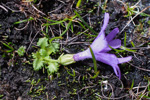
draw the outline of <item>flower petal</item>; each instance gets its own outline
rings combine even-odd
[[[106,48],[107,46],[108,48],[108,44],[105,38],[101,36],[97,38],[96,38],[91,45],[91,49],[92,47],[93,52],[100,52]]]
[[[101,51],[108,46],[108,44],[105,37],[105,33],[104,32],[108,24],[109,20],[109,14],[107,13],[105,13],[104,18],[104,22],[100,32],[96,39],[95,39],[91,45],[91,47],[94,53],[95,52],[100,52]]]
[[[111,66],[116,65],[119,63],[118,59],[114,54],[104,53],[95,53],[95,56],[96,60],[100,61]]]
[[[105,12],[103,25],[100,32],[97,37],[100,37],[103,33],[104,35],[104,32],[108,24],[109,20],[109,15],[110,14],[106,13]]]
[[[116,75],[120,78],[121,78],[121,74],[120,70],[118,66],[119,62],[117,57],[113,54],[103,53],[96,53],[95,56],[96,60],[97,60],[104,63],[109,65],[113,67],[111,68],[113,68]]]
[[[115,49],[120,47],[121,45],[121,40],[119,39],[114,39],[116,40],[112,40],[112,41],[108,43],[112,48],[116,48]],[[104,50],[100,52],[107,52],[111,50],[112,49],[108,46],[104,49],[102,49]]]
[[[120,69],[118,65],[114,65],[113,68],[116,75],[117,76],[118,76],[120,80],[121,78],[121,73]]]
[[[114,39],[116,40],[112,40],[112,41],[108,43],[111,47],[115,48],[119,48],[121,45],[121,40],[119,39]]]
[[[132,56],[127,56],[129,57],[119,58],[118,57],[119,64],[127,62],[131,60],[132,58]]]
[[[117,35],[115,34],[119,33],[119,29],[117,28],[113,29],[106,37],[106,39],[108,42],[112,41],[112,39]]]
[[[109,20],[109,14],[107,13],[105,13],[104,18],[103,26],[101,28],[101,32],[100,33],[104,31],[105,31],[106,28],[108,24]],[[100,36],[102,34],[97,35]]]

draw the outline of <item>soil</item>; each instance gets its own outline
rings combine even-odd
[[[100,62],[97,62],[98,69],[101,73],[97,77],[93,79],[90,77],[94,75],[93,61],[90,59],[84,60],[68,66],[60,66],[59,71],[52,76],[48,76],[47,72],[43,70],[38,71],[34,71],[32,64],[33,60],[32,56],[32,52],[36,52],[38,48],[36,44],[40,37],[44,37],[43,30],[45,33],[46,28],[41,25],[47,21],[43,17],[55,20],[62,20],[66,18],[69,18],[75,15],[74,10],[76,10],[85,21],[89,25],[97,32],[99,32],[102,25],[104,11],[107,11],[110,15],[110,21],[108,26],[105,32],[107,34],[113,29],[117,27],[122,30],[130,19],[131,17],[124,17],[128,14],[122,3],[118,2],[115,0],[101,0],[101,2],[98,0],[84,0],[79,8],[75,8],[78,0],[38,0],[34,3],[27,0],[1,0],[0,3],[0,99],[3,100],[72,100],[105,100],[109,99],[130,100],[136,100],[140,99],[145,100],[150,97],[149,93],[150,67],[150,27],[149,16],[144,16],[140,15],[135,18],[122,32],[117,35],[117,38],[121,39],[123,46],[124,38],[124,32],[127,35],[126,46],[131,49],[135,49],[137,52],[130,52],[126,51],[122,53],[116,53],[117,56],[131,56],[133,57],[131,62],[119,65],[121,70],[122,74],[121,80],[118,79],[114,73],[112,67],[107,65]],[[78,32],[82,32],[86,31],[77,23],[74,23],[74,30],[72,33],[71,29],[63,35],[63,39],[59,41],[61,45],[60,52],[52,57],[57,58],[63,53],[75,53],[79,52],[88,48],[91,42],[95,37],[91,37],[95,34],[90,31],[84,33],[87,34],[77,35]],[[60,34],[65,28],[58,25],[51,25],[46,35],[50,38],[57,36],[61,35]],[[150,5],[150,1],[149,0],[142,0],[138,5],[140,11]],[[16,51],[22,46],[26,47],[26,53],[20,57]],[[139,0],[123,0],[124,3],[129,5],[130,7],[136,4]],[[31,17],[35,20],[25,22],[18,24],[13,24],[18,21],[23,20]],[[145,9],[144,13],[150,14],[150,8],[146,10]],[[131,46],[131,41],[134,43],[135,47]],[[98,8],[97,4],[104,5]],[[75,76],[71,75],[75,70]],[[107,6],[105,6],[105,1],[107,1]],[[111,53],[115,53],[115,51],[111,51]],[[76,20],[81,20],[77,18]],[[72,39],[72,41],[68,41]],[[64,23],[67,24],[68,22]],[[74,39],[72,38],[77,37]]]

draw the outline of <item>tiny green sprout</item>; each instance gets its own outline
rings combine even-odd
[[[148,22],[149,26],[150,24],[150,19]]]
[[[127,17],[132,16],[134,14],[133,10],[134,12],[134,8],[132,7],[127,6],[127,10],[128,14],[124,16]]]
[[[135,8],[139,9],[138,6],[132,6],[130,7],[127,3],[127,9],[126,9],[128,14],[126,15],[125,16],[125,17],[129,17],[135,14],[138,14],[139,12],[140,11],[135,9]],[[142,12],[139,14],[142,16],[146,16],[150,17],[150,15]]]
[[[124,42],[124,47],[126,47],[126,43],[127,35],[125,31]]]
[[[7,43],[5,43],[1,41],[0,42],[1,43],[10,50],[5,50],[6,53],[10,53],[14,51],[14,48],[12,47],[13,45],[11,42]]]
[[[73,74],[70,73],[68,69],[67,72],[70,76],[75,77],[76,73],[75,75],[75,70],[73,68]]]
[[[41,95],[43,92],[44,94],[44,91],[46,87],[45,88],[42,84],[41,86],[38,86],[38,88],[35,92],[36,94]]]
[[[83,0],[78,0],[77,5],[76,3],[76,8],[79,8],[81,4],[81,1]]]
[[[18,21],[13,24],[18,24],[30,21],[34,20],[34,18],[32,17],[28,17],[30,18],[19,21]]]
[[[73,31],[73,22],[72,24],[73,20],[74,19],[77,17],[76,15],[69,18],[66,18],[62,20],[56,21],[57,20],[53,20],[46,18],[43,19],[47,20],[47,23],[46,23],[42,25],[46,27],[46,33],[48,33],[48,27],[51,25],[55,25],[60,24],[62,27],[67,28],[62,32],[63,33],[59,35],[62,36],[69,30],[70,26],[71,28],[72,33]],[[63,24],[67,21],[68,21],[70,22],[66,25]]]
[[[130,89],[130,91],[133,87],[134,85],[134,80],[133,78],[132,83]]]
[[[91,47],[89,47],[90,49],[91,54],[93,59],[94,67],[94,72],[97,73],[97,63],[95,57],[95,56]]]
[[[36,0],[34,0],[25,0],[22,2],[32,2]]]
[[[1,98],[5,95],[0,94],[0,98]]]
[[[25,51],[26,48],[23,46],[21,46],[17,51],[17,52],[20,57],[24,55]]]

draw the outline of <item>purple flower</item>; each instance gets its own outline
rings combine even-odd
[[[132,58],[131,56],[122,58],[117,58],[116,55],[108,53],[106,53],[112,49],[108,46],[110,45],[113,48],[119,48],[121,45],[121,40],[119,39],[113,39],[119,31],[119,29],[117,28],[113,29],[105,38],[105,34],[104,32],[108,24],[109,20],[109,14],[107,13],[105,13],[104,19],[104,23],[102,27],[100,32],[97,37],[93,42],[90,47],[91,47],[95,56],[96,60],[97,60],[104,63],[109,65],[112,66],[113,69],[115,73],[119,78],[120,80],[121,78],[121,74],[120,69],[118,65],[119,64],[127,62],[131,60]],[[76,62],[77,61],[83,60],[88,58],[92,58],[92,56],[89,47],[88,49],[82,52],[80,52],[76,54],[74,54],[73,58]]]

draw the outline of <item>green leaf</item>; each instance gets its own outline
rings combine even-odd
[[[63,36],[69,29],[71,25],[72,21],[69,21],[69,22],[66,27],[66,30],[62,32],[63,33],[59,36]]]
[[[81,4],[81,1],[83,0],[78,0],[77,5],[76,3],[76,8],[79,8]]]
[[[42,49],[48,46],[48,38],[44,37],[45,38],[40,38],[38,42],[37,41],[37,45],[41,47]]]
[[[58,52],[59,48],[59,44],[57,43],[51,43],[46,49],[48,55],[50,55],[52,53],[56,53],[57,50]]]
[[[53,74],[53,73],[58,71],[59,64],[54,62],[53,63],[51,62],[49,63],[48,64],[48,68],[47,66],[48,72],[49,74]]]
[[[40,53],[38,52],[34,53],[32,53],[32,57],[35,59],[40,57]]]
[[[100,72],[101,71],[97,71],[94,76],[89,77],[92,79],[93,79],[97,78]]]
[[[70,73],[68,69],[67,72],[70,76],[75,77],[76,73],[75,75],[75,70],[73,68],[73,74]]]
[[[141,14],[139,15],[146,16],[150,17],[150,14],[143,13],[139,13]],[[140,12],[136,11],[132,11],[137,14]]]
[[[44,49],[40,49],[39,52],[42,57],[48,56],[47,53],[48,52]]]
[[[135,47],[134,43],[135,42],[131,41],[131,45],[134,47]]]
[[[42,68],[44,63],[43,58],[41,57],[39,52],[35,52],[37,53],[32,53],[32,57],[34,58],[33,65],[34,70],[36,71]]]
[[[14,48],[10,46],[13,44],[10,42],[9,43],[5,43],[1,41],[0,40],[1,43],[9,49],[11,49],[8,51],[13,52],[14,50]]]
[[[132,82],[130,90],[133,89],[134,83],[134,79],[132,79]]]
[[[51,44],[53,40],[58,39],[63,39],[63,37],[54,37],[50,39],[49,42]]]
[[[125,31],[124,42],[124,47],[126,47],[126,42],[127,36]]]
[[[92,57],[94,65],[94,72],[97,73],[97,65],[95,56],[91,47],[89,47]]]
[[[36,59],[34,59],[33,63],[33,67],[35,71],[37,71],[43,67],[44,60],[43,62],[42,58],[38,59],[37,57]]]
[[[113,48],[109,45],[108,46],[113,50],[117,52],[115,53],[125,52],[125,50],[120,50]]]
[[[17,50],[17,52],[19,56],[23,56],[25,52],[25,48],[26,47],[22,46]]]
[[[132,52],[136,52],[136,50],[133,50],[123,46],[120,47],[120,48],[127,51]]]
[[[44,26],[55,25],[60,24],[70,19],[66,18],[63,20],[58,21],[49,19],[44,17],[45,20],[52,22],[53,23],[47,23],[42,25]]]
[[[13,24],[18,24],[29,21],[34,20],[33,16],[32,18],[31,16],[30,18],[19,21],[18,21]]]
[[[59,50],[59,43],[52,43],[51,45],[54,47],[52,48],[56,50],[54,51],[53,49],[54,53],[58,50]]]

